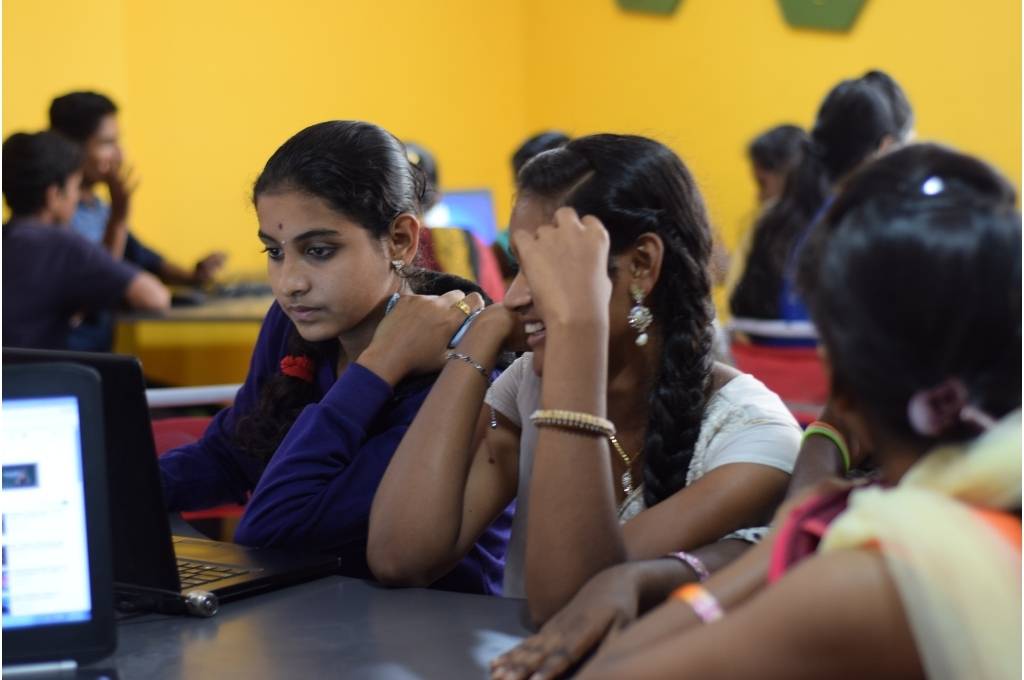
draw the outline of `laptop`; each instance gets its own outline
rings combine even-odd
[[[173,536],[163,496],[141,365],[136,357],[110,354],[4,348],[3,364],[60,361],[89,366],[100,374],[103,384],[108,478],[110,490],[111,516],[115,584],[118,590],[149,589],[178,592],[208,591],[223,602],[336,573],[340,565],[339,558],[316,553],[266,548],[249,548],[235,544],[185,536]]]
[[[115,649],[116,637],[112,589],[112,568],[108,526],[101,382],[97,372],[86,367],[64,364],[42,364],[31,366],[3,366],[2,415],[0,422],[0,471],[2,475],[3,509],[0,524],[2,579],[3,675],[73,670],[77,664],[105,657]]]

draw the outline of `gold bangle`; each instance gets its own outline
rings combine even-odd
[[[614,437],[616,429],[611,421],[601,417],[586,413],[559,409],[540,409],[533,412],[530,417],[530,421],[537,427],[547,426],[590,433],[606,437]]]

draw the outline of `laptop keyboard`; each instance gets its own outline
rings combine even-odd
[[[225,565],[208,563],[182,559],[177,559],[177,566],[182,589],[186,589],[209,584],[216,581],[237,576],[248,573],[248,570]]]

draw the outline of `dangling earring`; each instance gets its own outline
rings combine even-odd
[[[393,270],[400,276],[402,276],[406,265],[404,261],[400,259],[393,259],[390,264]]]
[[[653,320],[653,315],[649,307],[643,305],[644,293],[638,284],[634,283],[630,285],[630,294],[634,302],[634,306],[630,310],[627,318],[629,326],[639,333],[634,343],[638,346],[643,346],[647,344],[649,338],[646,332]]]

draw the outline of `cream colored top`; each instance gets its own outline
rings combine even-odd
[[[715,393],[708,402],[687,475],[687,485],[714,469],[732,463],[754,463],[770,466],[791,474],[799,450],[801,429],[779,397],[751,375],[743,374],[731,380]],[[506,558],[503,595],[510,597],[525,597],[524,571],[526,519],[529,508],[529,482],[537,439],[537,429],[529,420],[529,415],[539,408],[541,381],[533,370],[532,353],[527,353],[515,361],[489,389],[485,401],[520,428],[519,474],[516,511]],[[622,504],[619,515],[622,522],[632,519],[646,508],[641,484]],[[737,532],[733,537],[757,541],[762,530],[758,528]]]

